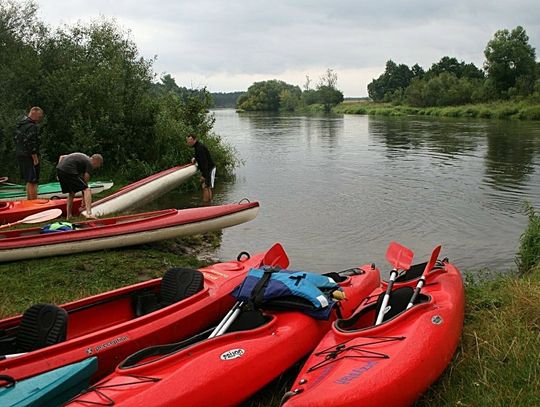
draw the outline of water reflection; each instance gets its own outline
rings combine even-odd
[[[526,186],[535,170],[534,160],[538,153],[538,135],[531,132],[520,133],[520,128],[511,123],[499,123],[499,126],[489,126],[489,129],[486,133],[487,142],[486,161],[486,183],[498,189],[519,189]]]
[[[477,146],[477,137],[482,133],[482,129],[478,125],[441,119],[437,120],[428,118],[422,120],[399,117],[391,118],[370,118],[369,125],[370,135],[383,141],[388,149],[389,158],[409,155],[408,150],[419,150],[426,149],[429,154],[440,154],[444,158],[451,158],[476,151]]]
[[[373,260],[386,269],[384,253],[389,242],[396,239],[416,251],[416,261],[425,261],[435,245],[442,242],[444,254],[464,268],[479,267],[511,267],[518,241],[527,221],[520,208],[524,200],[540,206],[540,123],[512,123],[476,120],[442,120],[430,118],[389,118],[346,115],[341,117],[308,117],[293,115],[237,114],[231,110],[216,111],[216,132],[237,149],[246,164],[237,171],[236,182],[227,183],[217,180],[216,203],[236,202],[245,197],[262,202],[260,214],[254,221],[224,231],[219,257],[234,258],[240,250],[262,251],[278,240],[283,244],[295,266],[316,271],[334,270]],[[198,205],[199,193],[188,196],[172,193],[158,202],[161,207]]]

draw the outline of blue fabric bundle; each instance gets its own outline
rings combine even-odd
[[[280,304],[280,299],[287,299],[287,303],[291,309],[297,309],[319,319],[328,319],[331,311],[336,302],[330,297],[333,291],[342,289],[333,279],[316,273],[281,269],[276,271],[269,268],[261,268],[257,269],[251,269],[242,284],[235,289],[232,294],[238,301],[250,301],[255,302],[257,306],[268,304]],[[294,298],[298,298],[298,306],[295,307]],[[259,288],[262,279],[267,279]]]

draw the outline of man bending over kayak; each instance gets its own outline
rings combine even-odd
[[[86,209],[84,216],[90,219],[97,219],[92,214],[91,206],[92,202],[92,195],[88,183],[90,175],[93,170],[102,166],[103,162],[103,157],[99,154],[95,154],[90,157],[82,153],[78,152],[60,156],[58,164],[56,168],[57,172],[57,177],[60,182],[63,193],[68,193],[66,220],[72,217],[72,210],[75,194],[82,191],[84,204]]]

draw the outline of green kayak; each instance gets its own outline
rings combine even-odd
[[[0,184],[0,201],[7,201],[26,200],[26,190],[24,185],[12,184],[5,182]],[[67,194],[62,193],[59,182],[51,182],[53,183],[41,184],[38,187],[38,199],[51,199],[66,198]],[[88,183],[93,195],[109,189],[113,186],[113,181],[93,181]]]
[[[57,406],[62,405],[70,399],[78,394],[89,385],[89,378],[97,371],[98,363],[97,357],[92,357],[79,362],[64,366],[42,374],[26,379],[20,381],[13,384],[0,375],[1,383],[3,387],[0,387],[0,406],[22,407],[30,405],[34,407],[41,406]]]

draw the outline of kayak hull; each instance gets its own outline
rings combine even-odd
[[[117,367],[115,372],[97,384],[88,392],[72,399],[70,406],[82,406],[89,402],[102,402],[105,396],[113,400],[115,405],[130,406],[152,405],[157,406],[187,405],[192,406],[235,406],[251,396],[299,360],[311,350],[329,328],[332,321],[336,316],[334,310],[328,321],[314,319],[298,311],[265,311],[267,322],[257,328],[234,332],[201,341],[174,353],[127,368]],[[364,265],[362,274],[349,277],[341,285],[350,303],[357,304],[379,283],[379,270]]]
[[[188,164],[171,168],[152,175],[124,187],[118,191],[92,204],[92,211],[95,216],[103,216],[122,211],[128,209],[142,206],[152,201],[170,191],[186,181],[196,173],[196,166],[193,164]]]
[[[13,201],[26,200],[26,188],[24,185],[12,184],[4,184],[0,184],[0,201]],[[68,194],[62,192],[61,187],[59,182],[55,182],[51,183],[38,185],[38,199],[58,199],[67,198]],[[92,194],[97,194],[109,189],[114,185],[112,181],[92,181],[88,183]],[[75,195],[78,197],[82,196],[82,192]]]
[[[0,224],[11,223],[15,222],[33,214],[52,209],[61,209],[64,216],[66,215],[67,201],[66,199],[57,199],[53,200],[45,199],[39,199],[35,200],[25,200],[0,202]],[[75,215],[79,213],[79,209],[82,204],[82,199],[76,198],[73,202],[73,206],[72,210]]]
[[[16,382],[14,386],[8,387],[0,387],[0,403],[5,406],[16,407],[35,406],[56,406],[61,405],[79,393],[89,385],[90,378],[96,371],[98,367],[98,361],[96,357],[92,357],[82,361],[61,367],[45,373],[20,381]]]
[[[282,405],[287,407],[316,406],[411,406],[443,372],[451,360],[460,340],[464,315],[464,294],[462,278],[456,267],[449,263],[444,263],[443,268],[429,277],[422,291],[427,300],[377,326],[373,326],[375,315],[373,302],[365,305],[356,313],[365,312],[354,327],[343,330],[340,322],[335,323],[309,357],[288,394],[289,400]],[[341,344],[346,350],[334,357],[327,356]],[[372,294],[375,298],[387,288],[385,283]],[[396,283],[395,288],[407,285],[414,287],[417,281],[407,283]]]
[[[81,228],[76,230],[44,234],[40,234],[40,228],[32,228],[9,231],[0,233],[0,263],[24,259],[77,253],[122,247],[138,244],[143,244],[166,239],[218,230],[252,220],[257,216],[259,208],[258,202],[254,202],[178,210],[172,209],[77,223]]]
[[[20,356],[0,360],[0,374],[8,375],[14,379],[19,380],[33,376],[94,356],[98,358],[98,370],[92,377],[92,381],[97,380],[113,370],[119,361],[138,350],[156,343],[177,341],[195,333],[218,320],[234,302],[229,295],[232,289],[241,282],[250,268],[266,264],[284,267],[288,266],[288,258],[280,245],[276,244],[269,251],[234,261],[219,263],[199,269],[204,278],[204,286],[202,290],[178,302],[142,316],[137,316],[133,302],[136,297],[152,292],[159,292],[161,279],[155,279],[69,303],[61,306],[68,312],[67,339],[63,342],[33,351]],[[21,321],[21,315],[0,321],[0,330],[8,334],[16,330]]]

